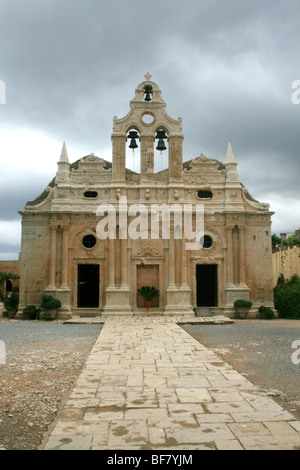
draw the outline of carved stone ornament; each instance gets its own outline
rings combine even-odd
[[[146,245],[140,249],[134,250],[132,252],[132,257],[135,258],[154,257],[163,257],[163,254],[161,250],[157,249],[150,245]]]
[[[268,211],[270,207],[270,204],[268,203],[261,203],[257,201],[252,198],[251,197],[247,189],[245,188],[243,188],[242,193],[244,199],[246,203],[250,205],[252,207],[260,211]]]
[[[106,169],[107,162],[101,158],[97,157],[93,154],[90,154],[89,156],[81,158],[78,163],[78,169],[71,168],[71,178],[72,182],[78,183],[95,182],[99,181],[99,177],[103,181],[109,181],[111,178],[112,169]]]

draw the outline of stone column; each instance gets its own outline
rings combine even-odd
[[[126,135],[114,135],[113,133],[112,138],[113,147],[112,151],[113,155],[112,156],[112,182],[125,182],[125,172],[126,150]]]
[[[66,226],[62,226],[63,233],[62,252],[62,275],[61,286],[64,287],[68,287],[68,252],[69,232],[69,227],[67,224]]]
[[[61,285],[57,288],[51,292],[52,291],[48,288],[49,294],[53,295],[61,301],[61,307],[57,313],[57,319],[68,319],[72,317],[72,309],[70,305],[70,289],[68,285],[68,264],[69,260],[68,258],[69,236],[69,225],[61,225],[62,233],[62,262],[61,267],[62,271],[61,280]]]
[[[115,240],[109,237],[108,242],[108,287],[115,287]]]
[[[127,239],[122,239],[120,240],[121,244],[121,288],[127,288],[128,286],[128,264],[127,245]]]
[[[246,281],[246,277],[245,258],[245,227],[240,225],[239,230],[239,280],[240,284],[245,285]]]
[[[183,161],[182,152],[182,144],[183,136],[172,135],[174,136],[169,136],[168,140],[169,150],[169,180],[180,180],[182,177],[182,172],[183,166],[182,159]]]
[[[175,286],[175,252],[174,235],[174,231],[172,227],[170,230],[169,249],[169,256],[168,263],[169,267],[168,271],[169,275],[169,288],[174,288]]]
[[[233,286],[233,253],[232,238],[232,234],[233,226],[228,226],[226,227],[227,235],[227,285],[229,286]]]
[[[141,148],[140,156],[141,160],[141,181],[152,181],[154,172],[154,143],[155,139],[154,136],[146,136],[142,135],[140,138]]]
[[[49,288],[51,288],[55,289],[56,285],[55,283],[56,265],[56,245],[57,229],[57,225],[50,225],[50,250],[49,271]]]
[[[186,288],[187,286],[187,251],[185,248],[186,241],[184,236],[182,236],[181,243],[181,286],[182,288]]]
[[[121,254],[119,260],[121,264],[121,283],[120,287],[116,287],[115,272],[115,261],[116,256],[115,251],[115,246],[116,240],[109,237],[108,244],[108,285],[105,292],[106,296],[106,302],[103,311],[105,314],[132,315],[132,309],[129,303],[130,293],[128,282],[127,268],[128,264],[127,257],[127,240],[120,239],[121,247]]]
[[[178,269],[181,269],[180,287],[176,287],[176,275],[175,277],[176,263],[175,248],[174,231],[172,227],[170,231],[169,250],[169,265],[168,263],[169,281],[168,287],[166,290],[166,305],[164,313],[166,315],[194,315],[193,309],[191,303],[191,292],[190,288],[187,284],[187,262],[185,246],[185,238],[181,239],[180,256],[178,260]]]
[[[227,265],[227,285],[225,289],[225,305],[224,314],[230,317],[232,317],[235,313],[233,306],[235,299],[242,299],[249,300],[249,289],[243,280],[245,277],[245,272],[244,255],[241,253],[245,251],[244,246],[244,231],[242,230],[237,231],[234,226],[226,226],[227,236],[227,255],[226,259]],[[239,271],[238,276],[234,276],[234,260],[233,256],[234,252],[233,242],[238,243],[238,256],[235,268]],[[238,233],[238,237],[233,235]]]

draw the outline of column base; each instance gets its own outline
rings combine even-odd
[[[25,305],[21,305],[19,304],[17,312],[15,316],[15,319],[23,319],[23,309],[27,306]]]
[[[64,320],[71,319],[72,317],[72,311],[70,306],[62,306],[57,312],[56,319],[60,320]]]
[[[166,289],[167,304],[164,311],[164,315],[196,315],[190,302],[191,292],[188,286],[183,286],[179,288],[173,286]]]
[[[249,300],[249,295],[250,291],[249,287],[245,284],[241,285],[237,285],[228,285],[225,289],[225,295],[226,303],[225,301],[226,307],[233,307],[233,304],[235,300],[241,299],[245,300]]]
[[[116,314],[117,315],[133,315],[132,309],[129,303],[130,292],[129,288],[124,288],[108,287],[105,292],[106,294],[106,304],[103,309],[103,315],[109,314],[110,315]]]
[[[62,305],[61,306],[58,310],[57,312],[56,319],[63,319],[63,320],[72,318],[72,309],[69,302],[70,288],[67,286],[56,287],[54,286],[48,286],[45,290],[45,294],[50,295],[51,295],[55,298],[56,298],[60,301]]]

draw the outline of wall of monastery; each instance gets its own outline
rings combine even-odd
[[[283,273],[285,278],[288,278],[296,273],[300,277],[300,246],[294,246],[281,251],[279,251],[272,254],[273,278],[273,286],[277,285],[277,281],[280,274]]]

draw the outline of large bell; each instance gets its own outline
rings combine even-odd
[[[130,131],[128,135],[128,139],[129,137],[131,140],[129,147],[130,148],[134,150],[134,149],[138,148],[138,146],[136,142],[136,140],[138,137],[138,133],[135,131]]]
[[[158,142],[158,144],[156,148],[157,150],[162,151],[166,150],[167,147],[166,147],[163,139],[159,139]]]
[[[150,101],[152,100],[151,96],[152,92],[152,87],[150,85],[146,85],[144,89],[144,91],[145,95],[144,100],[149,102]]]
[[[134,149],[138,148],[138,146],[135,139],[131,139],[131,141],[129,147],[129,148]]]
[[[164,139],[167,139],[167,135],[166,135],[164,130],[158,130],[156,133],[156,138],[158,138],[158,144],[156,148],[157,150],[162,151],[166,150],[167,147],[165,145]]]

